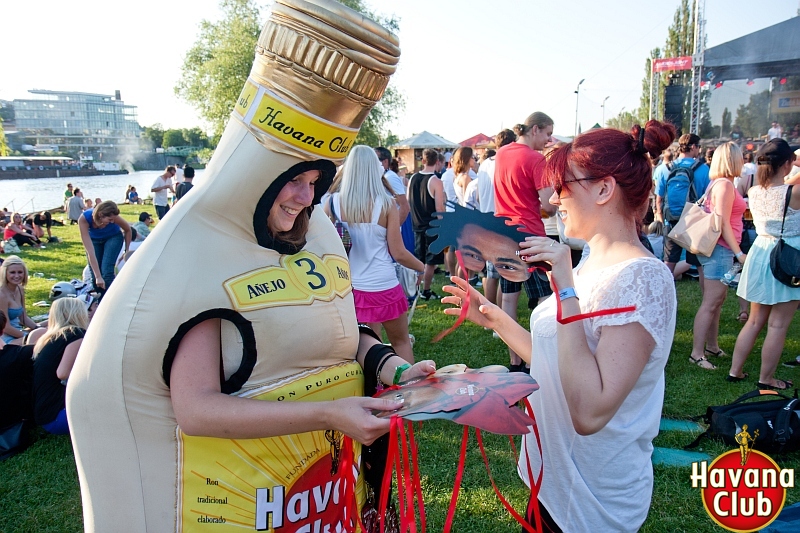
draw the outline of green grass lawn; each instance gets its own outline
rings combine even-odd
[[[0,464],[0,532],[82,532],[80,492],[70,442],[67,437],[52,436],[39,431],[32,447],[25,452]],[[696,281],[682,281],[677,284],[679,301],[677,329],[670,359],[666,369],[666,394],[663,413],[665,417],[681,419],[704,413],[707,406],[727,403],[753,388],[756,377],[735,385],[724,381],[729,361],[714,361],[721,366],[717,371],[706,371],[688,363],[694,315],[700,301],[699,287]],[[418,359],[432,358],[440,367],[452,363],[464,363],[471,367],[508,363],[505,345],[480,327],[467,323],[440,343],[432,344],[431,339],[454,321],[442,313],[443,304],[431,301],[419,303],[411,328],[416,338],[415,352]],[[462,435],[462,427],[443,421],[425,422],[418,434],[422,480],[429,532],[441,531],[451,495]],[[660,467],[655,468],[655,486],[650,513],[641,531],[652,532],[706,532],[721,531],[705,513],[698,490],[691,488],[689,467]],[[520,530],[494,495],[476,443],[471,440],[453,531],[486,533],[516,531]],[[51,286],[57,281],[79,278],[86,262],[76,226],[53,227],[53,233],[64,241],[39,251],[25,248],[22,255],[32,275],[27,292],[28,313],[34,315],[46,313],[46,309],[32,306],[37,301],[46,300]],[[513,455],[507,437],[484,434],[493,475],[502,493],[521,512],[527,500],[526,489],[517,476]],[[734,319],[739,310],[732,290],[723,310],[720,331],[720,347],[731,354],[741,324]],[[656,438],[656,446],[679,448],[693,440],[695,434],[666,432]],[[789,330],[783,361],[800,354],[800,320],[795,320]],[[750,376],[758,376],[762,335],[745,367]],[[782,468],[800,469],[800,452],[774,458]],[[728,449],[722,444],[706,440],[699,450],[715,457]],[[122,215],[131,222],[136,220],[141,207],[122,206]],[[779,367],[778,377],[800,380],[797,370]],[[525,298],[520,299],[520,323],[527,326],[528,313]],[[800,492],[797,488],[788,490],[786,506],[800,501]],[[443,283],[443,278],[437,275],[436,282]],[[556,472],[545,472],[549,476],[558,476]]]

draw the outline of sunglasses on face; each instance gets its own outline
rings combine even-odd
[[[601,179],[597,177],[585,177],[583,178],[577,178],[570,180],[565,180],[559,183],[553,185],[554,190],[560,199],[561,194],[563,190],[567,184],[572,183],[583,181],[587,181]]]

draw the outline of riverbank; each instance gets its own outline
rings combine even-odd
[[[0,208],[6,207],[8,211],[31,212],[51,209],[64,205],[64,192],[68,183],[82,190],[85,198],[111,200],[122,204],[128,185],[135,186],[140,197],[144,199],[151,195],[151,188],[155,179],[163,173],[163,169],[158,171],[137,171],[124,175],[102,175],[33,179],[21,179],[0,181]],[[200,183],[205,170],[196,170],[195,183]]]
[[[124,175],[129,173],[128,170],[108,171],[102,171],[91,169],[50,169],[46,168],[42,169],[34,168],[29,169],[12,170],[10,169],[0,171],[0,180],[40,179],[45,178],[60,178],[83,177],[114,175]]]

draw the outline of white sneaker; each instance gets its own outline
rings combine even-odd
[[[493,331],[493,336],[495,339],[499,339],[501,338],[497,332],[495,331]]]

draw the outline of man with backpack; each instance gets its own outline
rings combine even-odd
[[[686,202],[694,202],[704,194],[709,184],[709,167],[701,157],[700,136],[691,133],[682,135],[679,139],[679,158],[672,163],[661,165],[654,171],[655,191],[656,197],[655,218],[665,224],[665,236],[677,224]],[[672,238],[664,237],[664,255],[663,259],[670,271],[674,271],[676,265],[680,260],[682,249]],[[702,269],[694,254],[686,252],[687,263],[697,266],[702,278]]]

